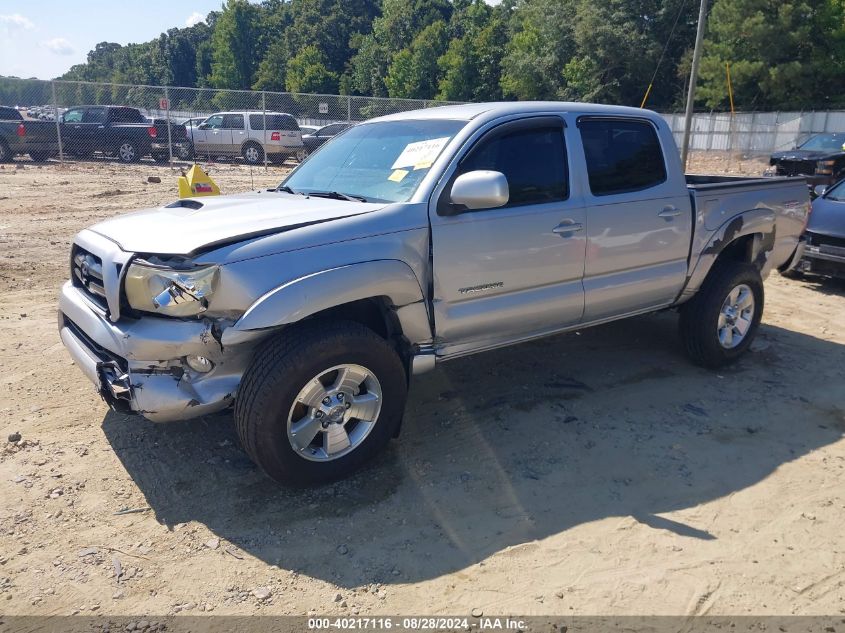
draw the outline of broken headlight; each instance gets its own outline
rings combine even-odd
[[[215,288],[219,274],[219,269],[216,265],[179,270],[152,265],[141,260],[131,264],[125,276],[125,289],[127,301],[133,309],[170,316],[184,317],[198,315],[208,308],[208,300]]]

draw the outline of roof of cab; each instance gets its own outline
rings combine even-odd
[[[547,101],[517,101],[509,102],[470,103],[457,105],[447,105],[403,112],[375,118],[369,121],[383,121],[417,119],[434,119],[471,120],[483,115],[493,117],[535,112],[569,112],[626,115],[630,116],[657,115],[652,111],[633,107],[575,102]]]

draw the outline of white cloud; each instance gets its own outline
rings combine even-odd
[[[191,27],[195,25],[205,21],[205,16],[199,12],[194,11],[187,19],[185,23],[187,27]]]
[[[42,46],[57,55],[65,56],[72,55],[75,51],[75,49],[67,39],[59,37],[43,42],[42,41]]]
[[[35,26],[32,21],[22,15],[16,13],[14,14],[4,14],[0,15],[0,26],[6,27],[9,30],[32,30]]]

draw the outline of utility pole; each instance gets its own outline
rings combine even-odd
[[[694,98],[704,35],[706,26],[707,10],[707,0],[701,0],[696,37],[687,97],[681,157],[683,167],[686,171],[694,103]]]

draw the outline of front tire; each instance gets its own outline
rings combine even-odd
[[[680,322],[680,333],[688,355],[696,364],[713,369],[732,363],[744,353],[751,344],[758,330],[764,306],[764,294],[762,278],[757,268],[750,264],[738,262],[716,263],[716,267],[708,276],[695,296],[681,307]]]
[[[284,331],[259,350],[243,377],[235,405],[235,417],[238,434],[245,451],[266,474],[280,483],[313,484],[345,477],[378,453],[397,432],[404,410],[407,393],[405,368],[397,352],[384,340],[367,327],[355,322],[315,320]]]

